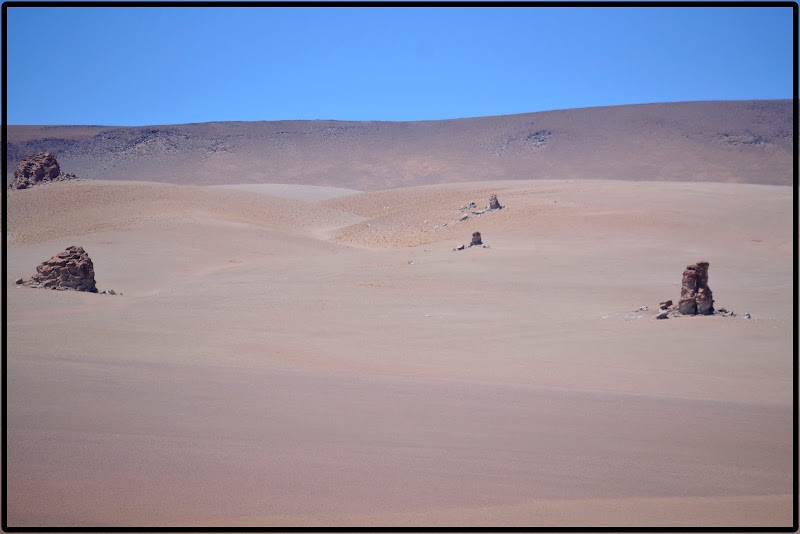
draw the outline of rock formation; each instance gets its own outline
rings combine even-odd
[[[497,198],[496,194],[492,194],[490,198],[489,205],[487,209],[494,210],[504,208],[500,204]]]
[[[708,286],[708,262],[698,262],[698,263],[687,266],[683,274],[681,293],[681,297],[678,303],[678,311],[685,315],[710,315],[714,313],[712,292]]]
[[[75,179],[74,175],[62,173],[60,167],[55,158],[50,152],[44,152],[36,155],[23,158],[16,167],[14,174],[14,179],[9,186],[10,189],[25,189],[38,184],[56,181],[61,181]]]
[[[471,239],[470,247],[475,246],[479,246],[483,245],[480,232],[474,232],[472,236],[472,241]]]
[[[97,292],[92,261],[82,247],[70,246],[64,251],[37,266],[37,273],[22,284],[32,287],[41,287],[62,290],[69,290],[91,292]]]

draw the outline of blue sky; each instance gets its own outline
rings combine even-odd
[[[28,7],[8,9],[8,124],[68,124],[143,125],[232,120],[329,119],[348,120],[426,120],[506,114],[581,107],[675,101],[792,98],[792,8],[476,8],[472,7],[440,8],[301,8],[74,8]]]

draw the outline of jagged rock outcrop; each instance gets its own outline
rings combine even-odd
[[[59,165],[54,156],[48,152],[44,152],[36,155],[23,158],[18,164],[14,173],[14,179],[9,186],[9,189],[26,189],[37,184],[74,179],[75,175],[62,173]]]
[[[472,239],[470,245],[469,244],[470,247],[475,246],[479,246],[483,245],[480,232],[474,232],[472,235]]]
[[[497,198],[496,194],[492,194],[490,198],[489,205],[487,209],[492,210],[498,210],[504,208],[500,204]]]
[[[708,273],[709,263],[701,261],[695,264],[688,265],[683,274],[681,293],[681,297],[678,303],[678,310],[681,314],[688,315],[710,315],[714,313],[712,292],[708,286]]]
[[[31,287],[41,287],[59,290],[69,290],[89,292],[97,292],[93,264],[87,253],[82,247],[70,246],[65,250],[39,265],[36,274],[22,284]]]

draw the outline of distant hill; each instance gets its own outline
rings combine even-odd
[[[668,103],[575,109],[502,116],[418,122],[280,121],[260,122],[222,122],[142,127],[62,126],[8,126],[7,152],[8,182],[20,157],[48,149],[56,155],[63,170],[87,179],[138,180],[188,184],[276,183],[322,185],[367,190],[426,184],[509,179],[598,179],[732,182],[785,185],[793,184],[792,152],[793,102],[789,100]]]

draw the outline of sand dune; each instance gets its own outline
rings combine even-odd
[[[217,188],[247,191],[310,202],[314,202],[356,194],[362,192],[357,190],[341,188],[318,186],[312,186],[293,184],[230,184],[232,185],[212,186]]]
[[[423,525],[790,526],[792,519],[792,188],[785,186],[704,183],[540,180],[461,183],[361,192],[281,186],[230,188],[90,181],[56,184],[8,193],[8,526],[241,525]],[[73,243],[83,246],[94,261],[98,287],[124,292],[122,297],[14,287],[14,278],[31,275],[37,264]],[[653,319],[659,301],[678,298],[682,268],[698,259],[708,260],[716,304],[752,317]],[[473,201],[483,208],[494,191],[507,208],[458,223],[459,206]],[[453,251],[479,230],[490,248]],[[644,303],[650,307],[638,320],[629,313]]]

